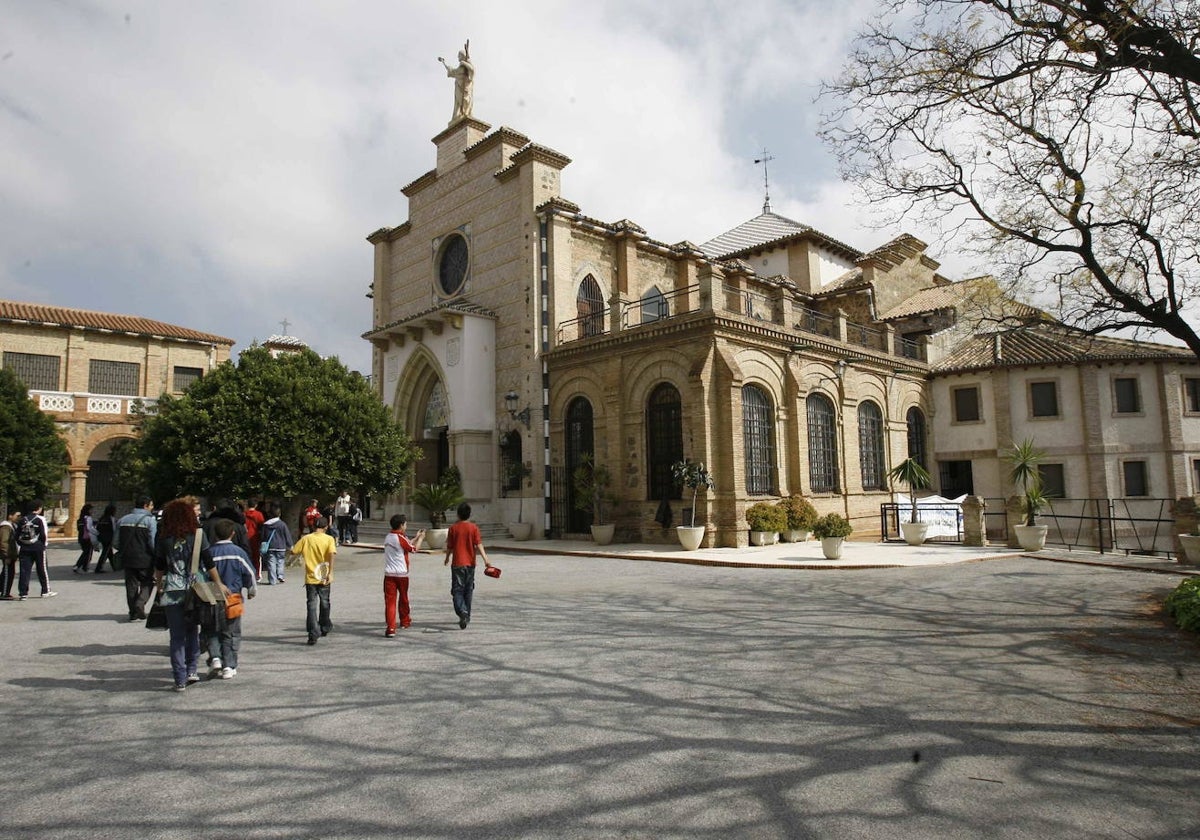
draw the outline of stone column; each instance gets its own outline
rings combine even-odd
[[[63,534],[68,537],[77,536],[76,521],[79,511],[86,502],[86,492],[87,476],[89,468],[87,466],[77,467],[73,466],[68,469],[69,481],[67,519],[63,526]]]
[[[984,546],[988,545],[984,512],[986,505],[982,496],[969,496],[962,501],[963,521],[963,543],[967,546]]]

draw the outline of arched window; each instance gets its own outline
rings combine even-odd
[[[762,388],[755,385],[747,385],[742,388],[742,405],[746,492],[751,495],[767,495],[774,492],[774,414],[769,396]]]
[[[807,398],[808,446],[810,488],[812,492],[837,492],[839,488],[839,477],[837,449],[836,416],[832,402],[824,394],[812,394]]]
[[[571,477],[582,462],[583,457],[594,455],[594,442],[593,409],[589,400],[583,397],[577,397],[569,403],[566,414],[565,432],[567,489],[568,497],[567,503],[569,527],[570,532],[586,532],[591,522],[590,511],[581,511],[576,508],[574,483]]]
[[[647,403],[647,450],[648,498],[652,500],[679,499],[682,495],[680,486],[675,482],[671,468],[673,464],[683,459],[682,411],[680,394],[674,386],[668,383],[662,383],[653,390]]]
[[[928,470],[926,446],[927,442],[926,423],[924,413],[918,407],[911,407],[906,415],[908,450],[908,456]]]
[[[858,406],[859,443],[862,484],[864,490],[879,490],[886,489],[885,474],[884,434],[882,413],[876,404],[867,400]]]
[[[650,288],[640,301],[641,311],[641,324],[649,323],[669,317],[669,310],[667,300],[657,286]]]
[[[604,316],[605,306],[600,288],[593,276],[589,274],[584,279],[580,286],[577,298],[577,313],[579,321],[580,338],[604,334]]]

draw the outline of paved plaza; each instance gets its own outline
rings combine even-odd
[[[473,624],[460,631],[449,603],[448,573],[435,555],[414,560],[413,627],[388,640],[382,636],[381,555],[368,548],[343,549],[333,588],[334,633],[311,649],[305,645],[303,585],[298,574],[249,603],[239,676],[171,692],[166,634],[128,623],[118,575],[70,575],[75,551],[58,545],[49,554],[56,597],[0,604],[6,651],[0,671],[6,777],[0,835],[5,838],[746,838],[1175,838],[1200,836],[1200,641],[1167,625],[1156,608],[1179,576],[1045,561],[999,551],[889,568],[744,568],[494,550],[502,579],[479,579]]]

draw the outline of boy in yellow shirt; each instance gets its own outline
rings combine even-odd
[[[312,532],[301,537],[290,550],[291,555],[303,556],[305,567],[305,585],[307,604],[307,619],[308,645],[315,645],[319,639],[332,631],[330,594],[336,545],[335,539],[327,534],[328,519],[322,516],[317,519]]]

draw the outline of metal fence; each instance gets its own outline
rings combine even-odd
[[[1119,498],[1063,499],[1048,499],[1047,508],[1037,516],[1038,523],[1048,526],[1047,545],[1109,553],[1118,553],[1172,557],[1176,551],[1174,543],[1175,523],[1170,499],[1140,498]],[[1008,541],[1008,526],[1004,499],[988,497],[985,501],[984,524],[989,542],[1004,543]],[[899,526],[902,519],[896,503],[881,504],[881,536],[884,541],[902,539]],[[918,517],[928,510],[943,520],[948,515],[945,507],[918,508]],[[931,537],[929,541],[959,542],[963,539],[960,526],[957,536]],[[906,518],[908,505],[904,505]]]

